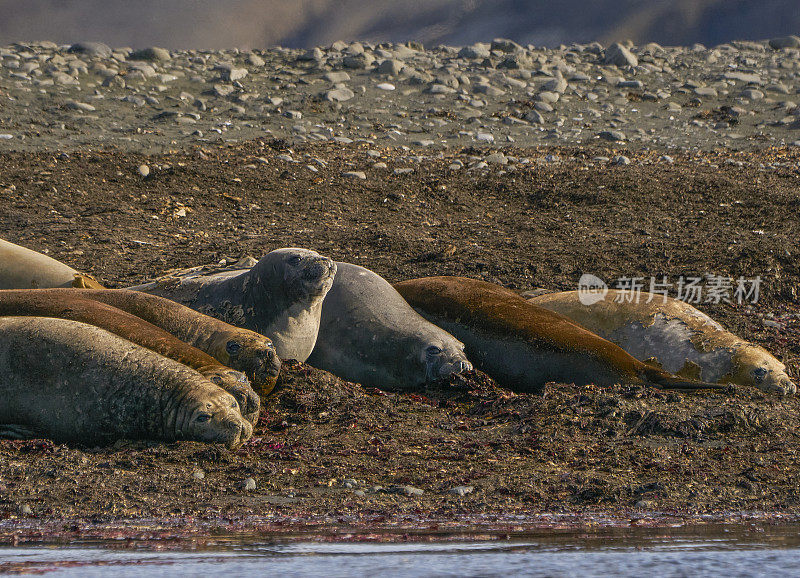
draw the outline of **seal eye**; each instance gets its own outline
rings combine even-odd
[[[241,349],[241,345],[236,341],[232,340],[226,343],[226,351],[231,355],[237,355]]]
[[[768,373],[768,370],[764,368],[757,368],[752,371],[756,383],[761,383],[764,379]]]
[[[201,413],[196,417],[195,421],[199,423],[203,423],[207,422],[211,419],[211,415],[207,413]]]
[[[442,352],[441,348],[438,347],[434,345],[433,345],[426,347],[426,354],[429,356],[436,356],[441,354]]]
[[[217,385],[222,385],[223,381],[221,377],[217,376],[212,376],[210,379],[211,381]]]
[[[301,262],[302,261],[301,257],[297,256],[293,256],[288,259],[288,264],[294,267],[298,266]]]

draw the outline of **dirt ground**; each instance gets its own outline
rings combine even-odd
[[[385,149],[380,159],[367,156],[367,148],[323,145],[290,151],[299,164],[279,159],[288,152],[280,141],[259,141],[240,146],[148,157],[110,152],[0,154],[0,230],[5,239],[49,254],[118,288],[176,268],[265,253],[280,246],[306,246],[336,259],[363,264],[392,281],[442,273],[482,278],[522,291],[536,287],[574,289],[582,272],[603,277],[721,275],[762,279],[760,300],[752,306],[710,305],[701,307],[733,331],[760,344],[785,361],[795,379],[800,368],[800,273],[797,240],[800,236],[800,152],[790,150],[674,156],[674,163],[659,162],[655,152],[625,153],[633,163],[618,167],[591,159],[614,152],[601,149],[534,149],[505,151],[534,161],[508,172],[501,164],[474,171],[448,169],[454,157],[470,161],[476,150],[451,151],[440,158],[418,159]],[[69,447],[45,441],[0,441],[0,519],[34,521],[192,518],[198,520],[243,519],[249,516],[383,522],[405,515],[448,520],[499,514],[668,512],[673,515],[754,511],[800,514],[798,446],[800,402],[737,386],[726,392],[685,394],[618,386],[610,389],[551,383],[543,396],[513,394],[478,372],[418,391],[392,392],[363,388],[302,364],[287,363],[275,393],[267,400],[254,438],[237,452],[196,444],[120,443],[110,448]],[[342,171],[365,171],[366,180],[344,177]],[[16,534],[13,526],[0,526],[0,540]],[[152,173],[145,179],[136,170],[145,162]],[[414,167],[411,174],[392,174],[397,167]],[[388,169],[370,168],[377,159],[388,163]],[[558,155],[559,162],[537,162],[547,155]],[[247,478],[255,480],[255,489],[244,489]]]

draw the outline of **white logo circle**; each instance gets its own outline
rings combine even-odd
[[[604,300],[608,292],[608,286],[603,280],[591,274],[584,274],[579,278],[578,291],[578,295],[580,303],[586,306],[590,306],[600,301]]]

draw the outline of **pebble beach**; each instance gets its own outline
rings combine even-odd
[[[800,144],[800,38],[792,36],[760,42],[733,42],[714,47],[672,47],[655,44],[571,45],[549,50],[502,39],[461,47],[424,47],[418,43],[374,45],[338,42],[309,50],[283,49],[210,51],[114,48],[92,41],[62,46],[45,42],[0,47],[0,150],[107,148],[127,151],[158,152],[219,143],[235,143],[261,137],[281,138],[292,144],[311,142],[359,143],[430,151],[469,146],[490,149],[520,146],[608,143],[622,150],[634,148],[669,150],[747,149]]]

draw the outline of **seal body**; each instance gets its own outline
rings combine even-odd
[[[564,316],[533,305],[512,291],[491,283],[460,277],[432,277],[396,283],[395,287],[404,298],[427,319],[449,331],[465,343],[467,355],[484,371],[504,386],[520,391],[539,392],[547,382],[607,385],[618,383],[633,383],[651,385],[667,389],[721,388],[722,386],[680,379],[634,358],[616,345],[577,325]]]
[[[269,337],[272,341],[281,359],[307,360],[316,342],[323,300],[332,285],[336,272],[336,266],[333,261],[313,251],[297,248],[286,248],[272,251],[249,269],[210,273],[195,269],[182,274],[173,275],[132,289],[168,298],[239,327],[243,327]]]
[[[168,332],[138,317],[104,303],[86,298],[83,291],[76,289],[42,289],[38,290],[0,290],[0,316],[30,316],[51,317],[78,321],[99,327],[194,369],[235,397],[245,418],[253,424],[257,421],[260,407],[260,398],[252,388],[244,374],[224,366],[208,354],[187,344]]]
[[[729,332],[708,316],[686,302],[643,291],[636,302],[628,301],[630,294],[616,290],[609,290],[604,299],[590,305],[582,305],[577,291],[544,294],[530,299],[531,303],[562,314],[597,334],[617,344],[637,359],[658,363],[665,370],[679,375],[715,382],[753,386],[763,390],[788,394],[795,393],[796,387],[787,374],[783,364],[761,347],[748,342]]]
[[[192,369],[97,327],[70,320],[35,317],[1,317],[0,322],[0,421],[0,435],[7,437],[47,437],[59,442],[76,442],[86,444],[108,443],[118,439],[189,440],[224,444],[234,449],[252,435],[252,425],[241,417],[236,399]]]
[[[337,262],[337,273],[332,288],[324,301],[319,335],[316,346],[308,361],[311,365],[330,372],[344,379],[375,387],[408,388],[473,368],[464,353],[464,345],[450,334],[425,320],[412,309],[389,283],[372,271],[356,265]]]
[[[89,287],[98,288],[102,286],[89,276],[80,273],[67,265],[40,253],[0,239],[0,289],[25,289],[55,287]]]
[[[80,296],[107,304],[132,314],[158,327],[211,356],[223,365],[244,372],[260,395],[266,395],[273,389],[282,364],[274,346],[269,338],[250,330],[234,326],[194,310],[169,299],[136,291],[119,289],[115,290],[80,290]],[[68,292],[71,290],[51,290],[55,292]]]

